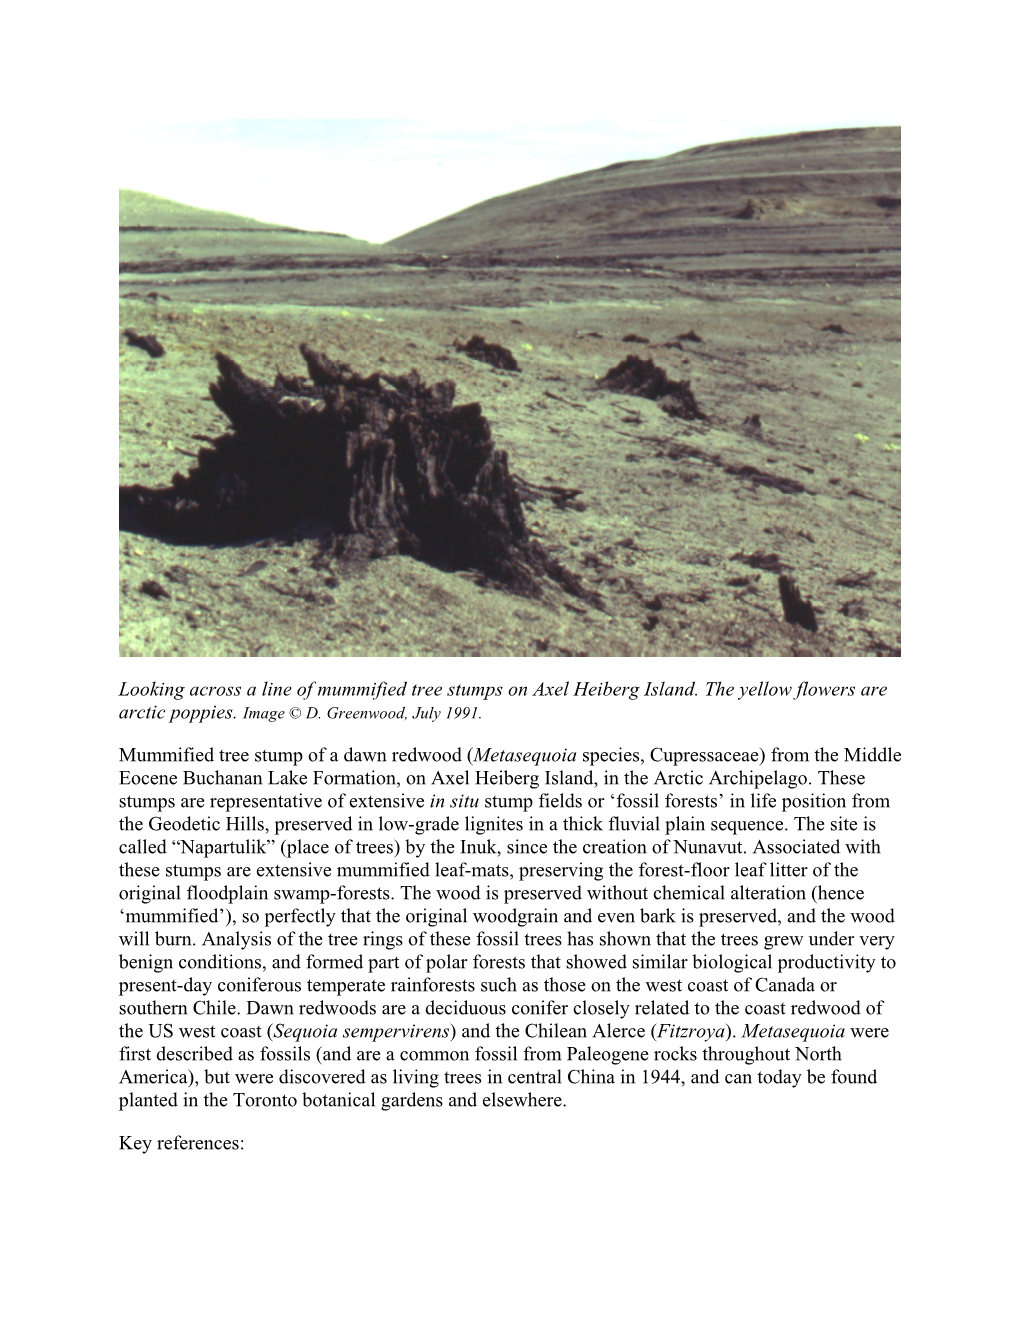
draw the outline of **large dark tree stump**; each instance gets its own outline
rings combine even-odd
[[[302,344],[311,381],[279,376],[271,387],[247,376],[231,358],[217,353],[219,379],[210,386],[211,397],[234,428],[201,450],[188,476],[176,474],[170,488],[121,487],[121,527],[185,543],[217,543],[293,534],[297,528],[315,529],[339,553],[368,556],[403,552],[444,568],[473,569],[524,594],[537,595],[541,576],[552,577],[573,594],[593,599],[578,580],[529,537],[515,483],[509,473],[506,454],[494,446],[489,425],[477,403],[454,407],[455,385],[445,381],[429,388],[416,373],[401,377],[376,373],[366,378]]]

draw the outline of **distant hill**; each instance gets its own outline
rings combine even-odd
[[[158,228],[226,230],[231,229],[254,230],[280,230],[295,232],[292,228],[259,221],[227,213],[202,209],[147,193],[122,188],[119,192],[119,224],[121,228]]]
[[[289,226],[278,225],[228,213],[203,209],[135,190],[119,189],[119,225],[122,230],[142,230],[155,229],[207,231],[211,232],[234,231],[323,236],[357,248],[373,249],[378,246],[339,232],[308,231]]]
[[[490,199],[392,240],[386,247],[403,252],[474,254],[512,258],[637,256],[662,258],[696,256],[740,262],[741,254],[771,254],[776,260],[843,256],[854,264],[899,263],[900,128],[888,127],[809,132],[707,145],[650,160],[622,162]]]
[[[197,286],[203,286],[212,272],[236,271],[236,283],[265,271],[308,270],[309,264],[355,258],[380,252],[379,246],[341,234],[319,233],[266,223],[232,214],[202,209],[142,192],[120,189],[119,199],[121,291],[129,291],[139,279],[146,288],[164,278],[179,286],[186,275]]]

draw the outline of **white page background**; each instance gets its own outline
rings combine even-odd
[[[595,1317],[657,1313],[703,1318],[1005,1315],[1009,1208],[1007,956],[1015,865],[1005,834],[1013,620],[1004,558],[1013,421],[1008,350],[1010,192],[995,182],[1007,156],[997,139],[996,54],[973,45],[974,32],[900,20],[894,7],[869,4],[835,14],[800,5],[685,14],[664,6],[617,12],[526,6],[496,13],[460,5],[360,12],[127,8],[11,32],[26,64],[15,81],[9,173],[21,205],[7,218],[20,320],[7,339],[11,426],[10,646],[8,1072],[12,1316],[266,1317],[302,1313],[367,1317]],[[116,386],[112,369],[115,157],[109,145],[116,117],[147,113],[201,117],[485,115],[696,114],[718,103],[766,98],[793,119],[804,104],[903,124],[905,152],[904,458],[905,648],[903,659],[803,661],[647,661],[349,660],[117,660],[112,489],[116,458]],[[109,900],[114,839],[120,682],[275,682],[681,680],[889,683],[886,699],[833,706],[701,701],[665,718],[651,703],[613,702],[523,716],[506,704],[485,713],[486,740],[511,744],[648,747],[681,736],[688,745],[894,745],[904,750],[875,884],[896,892],[900,961],[881,1086],[857,1091],[578,1087],[560,1112],[264,1111],[216,1123],[247,1141],[244,1154],[119,1154]],[[316,740],[277,726],[248,734],[252,747],[355,744],[355,726]],[[237,726],[208,740],[242,746]]]

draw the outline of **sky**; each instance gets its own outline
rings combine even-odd
[[[345,119],[260,119],[121,124],[118,151],[119,186],[150,193],[195,206],[304,229],[338,232],[373,242],[384,242],[490,197],[618,161],[653,158],[707,143],[803,130],[857,126],[886,120],[814,121],[770,120],[763,111],[698,119],[594,120],[557,123],[479,123],[473,115],[469,130],[461,120]]]

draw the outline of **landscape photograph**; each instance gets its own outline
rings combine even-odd
[[[901,655],[900,128],[836,126],[699,141],[695,125],[572,133],[585,154],[510,152],[499,132],[448,145],[439,131],[408,127],[406,148],[436,185],[386,189],[383,147],[316,121],[235,121],[161,134],[184,157],[208,146],[206,178],[260,172],[251,145],[271,143],[281,169],[316,181],[305,207],[283,187],[231,194],[159,163],[158,141],[136,143],[145,171],[125,155],[120,196],[119,648],[122,656],[894,657]],[[374,197],[377,215],[354,207],[357,194]]]

